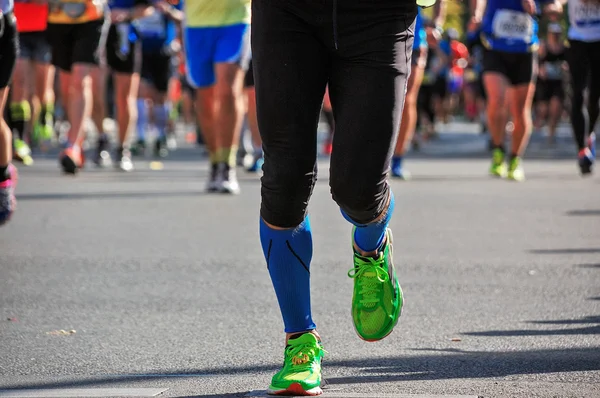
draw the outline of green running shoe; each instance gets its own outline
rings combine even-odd
[[[507,176],[507,167],[505,163],[505,153],[500,149],[496,148],[493,152],[492,157],[492,163],[489,171],[490,175],[495,177],[504,178]]]
[[[403,301],[403,294],[393,264],[393,239],[391,229],[386,230],[386,241],[377,258],[362,257],[354,251],[354,266],[348,273],[349,277],[354,279],[354,290],[352,306],[352,315],[355,329],[360,338],[370,342],[380,340],[390,334],[397,323],[402,311]]]
[[[324,355],[325,351],[315,335],[311,333],[306,333],[295,339],[290,339],[285,349],[283,368],[273,376],[272,380],[267,392],[271,395],[315,396],[322,394],[321,383],[321,361]]]
[[[33,164],[33,160],[31,156],[31,150],[29,146],[26,142],[18,138],[14,140],[14,152],[13,156],[15,160],[21,161],[24,165],[29,166]]]
[[[524,170],[523,170],[520,157],[516,157],[512,159],[511,159],[509,163],[508,172],[508,179],[514,181],[521,182],[525,180]]]

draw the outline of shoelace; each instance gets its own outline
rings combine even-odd
[[[321,347],[310,344],[299,344],[287,347],[289,357],[292,365],[298,370],[309,369],[314,358],[319,354],[326,351]]]
[[[370,304],[374,304],[379,302],[378,294],[381,289],[381,284],[389,280],[388,274],[381,265],[384,261],[383,254],[381,252],[378,258],[363,258],[356,256],[355,259],[355,267],[348,271],[348,275],[350,278],[357,279],[359,287],[359,294],[362,295],[362,299],[358,302],[364,306]]]

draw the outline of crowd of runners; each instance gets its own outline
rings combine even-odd
[[[521,160],[533,128],[548,124],[548,141],[553,142],[558,122],[569,118],[576,144],[574,155],[582,175],[591,174],[595,156],[595,127],[599,114],[600,84],[600,0],[470,0],[471,16],[462,42],[457,30],[445,29],[445,1],[439,0],[427,17],[419,6],[434,6],[433,0],[324,1],[293,0],[0,0],[0,112],[5,115],[0,128],[0,225],[15,211],[16,161],[28,166],[35,161],[32,149],[56,144],[59,118],[67,127],[58,160],[63,173],[75,174],[85,166],[84,142],[91,128],[96,130],[90,156],[98,168],[112,164],[125,173],[134,170],[133,156],[152,146],[153,156],[164,157],[175,147],[173,136],[176,108],[209,152],[210,172],[206,187],[209,192],[239,193],[240,188],[236,178],[237,157],[244,121],[251,136],[254,159],[248,170],[263,172],[260,239],[286,330],[285,366],[274,376],[268,392],[276,394],[320,395],[322,345],[311,315],[309,272],[312,250],[312,236],[306,208],[316,179],[317,123],[322,117],[331,130],[322,151],[331,155],[330,180],[332,196],[353,228],[354,266],[347,275],[354,280],[352,316],[357,334],[366,341],[377,341],[391,333],[399,318],[404,300],[392,262],[392,234],[388,227],[395,201],[387,177],[409,178],[403,160],[418,128],[424,137],[435,137],[435,121],[446,121],[458,112],[490,133],[491,175],[517,181],[526,179]],[[106,116],[114,114],[116,137],[109,137],[105,129]],[[542,38],[538,33],[541,20],[546,32]],[[150,131],[155,138],[149,146]]]

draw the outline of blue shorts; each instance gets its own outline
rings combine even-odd
[[[238,24],[224,27],[210,27],[202,28],[186,27],[184,33],[184,38],[186,58],[186,66],[188,79],[194,87],[199,88],[212,86],[216,82],[214,67],[216,63],[230,63],[239,64],[244,70],[248,68],[250,57],[250,24]]]

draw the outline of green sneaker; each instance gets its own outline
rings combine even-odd
[[[397,323],[400,316],[403,304],[403,294],[393,264],[393,239],[391,229],[386,230],[386,242],[379,254],[378,259],[363,257],[354,251],[354,267],[348,272],[348,276],[354,279],[354,290],[352,306],[352,316],[356,332],[363,340],[370,341],[380,340],[390,334]]]
[[[14,140],[14,153],[13,157],[17,160],[28,166],[33,164],[33,160],[31,156],[31,150],[29,146],[26,142],[18,138]]]
[[[508,179],[519,182],[521,182],[525,180],[524,170],[523,170],[520,157],[516,157],[512,159],[511,159],[509,163],[508,172]]]
[[[269,395],[285,395],[308,396],[314,396],[322,394],[321,383],[321,361],[325,352],[322,346],[313,333],[306,333],[297,338],[289,340],[288,344],[285,349],[283,368],[273,376],[271,383],[267,391]]]
[[[505,153],[500,149],[496,148],[493,152],[492,157],[492,163],[490,167],[490,172],[489,170],[490,175],[496,177],[505,178],[507,174],[507,167],[505,163]]]

